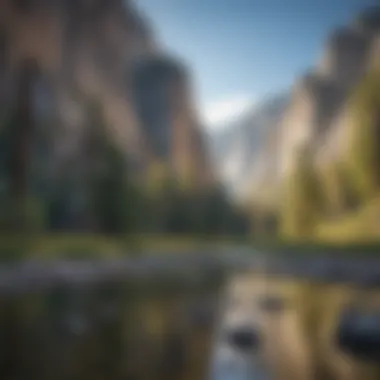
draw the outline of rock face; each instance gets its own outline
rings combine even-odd
[[[297,159],[297,153],[303,146],[307,145],[312,148],[317,167],[321,170],[327,165],[342,157],[347,147],[351,120],[349,100],[358,83],[369,70],[380,63],[380,8],[374,8],[365,12],[349,26],[339,28],[332,33],[326,42],[325,48],[320,60],[312,70],[308,72],[295,83],[288,103],[279,121],[277,130],[268,138],[261,157],[262,175],[255,175],[257,179],[250,196],[257,202],[264,202],[263,197],[274,203],[281,199],[281,182],[293,168]],[[255,160],[260,163],[260,158]]]
[[[210,136],[210,144],[212,148],[213,157],[222,177],[234,195],[239,197],[248,195],[252,190],[253,187],[257,187],[267,173],[272,165],[276,151],[272,150],[273,143],[276,138],[275,131],[289,101],[289,94],[280,94],[267,99],[220,132]]]
[[[186,69],[182,64],[167,56],[161,51],[147,22],[130,1],[111,0],[0,0],[0,105],[4,110],[14,99],[15,81],[18,77],[21,64],[27,59],[32,59],[37,64],[38,70],[34,83],[35,94],[34,98],[36,115],[49,126],[52,149],[48,160],[57,164],[53,172],[73,161],[80,161],[86,118],[86,102],[93,99],[101,104],[107,124],[117,141],[137,168],[143,169],[156,159],[162,159],[180,174],[191,172],[195,181],[201,182],[208,178],[209,164],[197,118],[193,110],[189,84],[191,80]]]
[[[380,20],[380,9],[372,9],[362,14],[352,25],[338,29],[332,33],[326,44],[325,50],[321,60],[314,70],[308,75],[301,79],[295,87],[291,104],[282,122],[281,129],[281,152],[280,159],[281,173],[285,175],[292,167],[295,158],[294,153],[300,145],[311,144],[314,149],[318,165],[323,165],[341,156],[346,146],[347,142],[350,119],[348,102],[355,87],[372,66],[376,64],[379,54]]]
[[[312,148],[317,167],[323,171],[324,166],[342,157],[347,147],[351,120],[349,101],[352,93],[365,74],[375,66],[380,67],[380,8],[375,7],[364,12],[348,26],[338,28],[332,32],[326,43],[322,56],[313,69],[304,74],[294,85],[289,94],[284,94],[264,102],[249,114],[245,115],[232,126],[211,138],[214,157],[225,181],[237,196],[247,198],[257,205],[273,208],[281,198],[283,180],[294,167],[300,149],[306,145]]]
[[[207,155],[207,149],[198,123],[192,105],[189,78],[184,67],[173,59],[160,55],[155,54],[143,59],[135,68],[132,83],[134,106],[146,140],[146,149],[153,157],[165,162],[170,157],[174,158],[168,161],[171,168],[178,177],[185,180],[190,180],[200,183],[206,183],[212,178]]]

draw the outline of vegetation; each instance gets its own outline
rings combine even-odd
[[[353,98],[352,111],[352,117],[353,121],[351,131],[350,147],[347,159],[348,166],[353,184],[362,202],[364,202],[374,197],[379,190],[380,184],[380,168],[379,164],[380,160],[380,69],[370,73],[359,86]]]
[[[321,218],[324,207],[324,202],[323,195],[316,171],[314,167],[311,152],[307,149],[302,149],[299,153],[296,165],[293,172],[287,179],[285,187],[281,220],[282,234],[291,238],[307,238],[313,235],[315,227]]]
[[[64,236],[75,233],[77,237],[71,247],[62,248],[60,254],[78,257],[88,257],[92,249],[94,257],[98,251],[93,244],[77,244],[79,235],[92,235],[95,242],[102,236],[109,236],[113,242],[110,251],[114,252],[136,251],[142,246],[143,236],[158,234],[162,236],[197,236],[197,240],[208,238],[218,239],[222,236],[244,236],[248,230],[247,219],[243,212],[230,203],[221,187],[202,189],[195,184],[184,187],[165,161],[152,161],[143,181],[133,173],[131,164],[126,154],[115,140],[105,121],[101,106],[96,100],[82,98],[86,107],[86,119],[83,126],[83,145],[79,156],[72,161],[63,164],[60,175],[56,178],[47,178],[48,185],[42,191],[30,185],[38,180],[35,176],[45,175],[42,169],[34,171],[28,170],[26,160],[17,172],[12,159],[19,154],[19,125],[26,122],[17,117],[18,108],[12,109],[7,118],[3,118],[0,140],[2,146],[3,164],[0,170],[0,256],[4,259],[13,259],[27,255],[36,255],[40,250],[40,257],[45,256],[43,246],[45,241],[52,241],[50,237],[60,233]],[[36,128],[29,130],[31,145],[40,131]],[[5,235],[10,233],[15,236],[13,244]],[[34,153],[32,145],[27,151],[30,159]],[[15,184],[22,184],[21,192]],[[44,159],[51,159],[49,155]]]
[[[90,113],[92,117],[97,116],[93,123],[88,126],[88,141],[90,141],[93,155],[90,159],[91,167],[87,174],[89,177],[88,185],[89,211],[93,216],[95,225],[103,232],[109,234],[119,234],[131,231],[136,222],[137,216],[136,200],[138,195],[136,189],[128,175],[128,168],[125,156],[111,141],[101,114],[102,113],[96,112]]]
[[[349,143],[347,151],[340,161],[332,162],[321,170],[314,168],[309,152],[305,151],[300,152],[294,172],[288,177],[285,186],[283,207],[280,212],[281,226],[281,236],[296,241],[312,240],[315,244],[322,242],[335,244],[354,243],[370,243],[375,246],[380,238],[380,232],[378,215],[380,211],[379,203],[380,189],[380,69],[370,72],[363,80],[355,90],[351,100],[350,108],[351,116]]]
[[[333,218],[338,217],[347,211],[355,209],[359,203],[358,195],[354,188],[348,171],[342,162],[338,161],[339,162],[332,162],[321,170],[319,174],[319,180],[322,193],[323,192],[326,205],[325,209],[326,213],[326,218]]]
[[[249,209],[231,203],[221,186],[202,188],[193,183],[183,183],[183,179],[172,171],[169,163],[162,159],[151,160],[143,178],[136,176],[130,159],[114,139],[98,102],[81,95],[80,99],[87,107],[82,150],[74,163],[69,161],[58,178],[49,178],[50,183],[43,192],[31,184],[40,173],[29,170],[30,161],[34,153],[33,144],[41,130],[36,127],[33,118],[20,117],[22,109],[30,111],[27,96],[19,98],[15,107],[0,114],[0,151],[2,156],[0,171],[0,250],[4,246],[3,258],[21,257],[41,247],[41,240],[51,241],[50,237],[60,233],[65,236],[77,234],[97,236],[121,242],[111,252],[122,252],[133,246],[138,250],[146,236],[165,236],[194,237],[198,240],[219,240],[225,236],[246,238],[250,232],[256,241],[278,238],[299,241],[339,241],[377,239],[379,234],[376,213],[380,187],[380,70],[370,73],[356,89],[351,106],[352,117],[350,143],[346,156],[321,170],[315,166],[311,147],[306,146],[299,152],[293,172],[286,178],[280,209],[267,211],[258,207]],[[90,255],[91,248],[86,249],[83,244],[72,243],[75,248],[64,249],[74,255]],[[28,76],[21,85],[27,95],[30,86]],[[18,236],[12,245],[5,235]]]

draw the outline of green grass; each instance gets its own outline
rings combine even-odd
[[[0,260],[6,260],[13,261],[25,258],[36,258],[48,260],[60,258],[89,259],[106,259],[146,253],[152,254],[156,253],[175,254],[179,254],[190,251],[202,251],[209,250],[217,246],[242,244],[242,240],[235,239],[226,237],[222,238],[207,238],[200,236],[184,235],[180,236],[168,235],[158,235],[154,234],[146,235],[118,236],[109,236],[97,234],[92,234],[74,233],[72,234],[47,234],[24,238],[18,236],[8,237],[0,237]]]
[[[380,240],[363,242],[339,242],[289,241],[278,239],[255,240],[251,241],[247,239],[226,237],[214,238],[207,238],[199,236],[185,235],[180,236],[158,235],[109,236],[77,233],[79,234],[47,234],[23,239],[19,236],[9,237],[0,237],[0,261],[15,261],[27,258],[37,258],[47,260],[52,260],[60,258],[79,259],[106,259],[145,254],[185,254],[189,252],[208,252],[221,247],[230,247],[237,250],[241,247],[245,249],[252,248],[252,253],[259,251],[265,254],[286,256],[301,255],[330,255],[359,256],[357,255],[375,256],[380,254]]]
[[[309,240],[289,240],[277,238],[260,240],[256,240],[252,243],[252,247],[269,253],[285,255],[293,254],[308,255],[328,255],[361,256],[359,255],[373,256],[380,255],[380,197],[376,197],[358,210],[346,214],[338,218],[321,222],[317,225],[314,236]]]
[[[251,245],[253,249],[269,254],[275,255],[290,256],[298,255],[303,256],[332,256],[330,255],[347,257],[366,256],[380,256],[380,240],[376,240],[359,242],[349,241],[336,242],[307,241],[290,241],[274,239],[270,241],[254,241]]]
[[[368,246],[369,245],[380,245],[380,197],[377,197],[358,210],[342,217],[336,220],[326,222],[319,225],[316,232],[316,237],[321,240],[337,244],[360,244]]]

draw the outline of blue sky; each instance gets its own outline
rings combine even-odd
[[[324,42],[329,32],[335,27],[346,23],[366,6],[374,4],[376,0],[135,0],[139,6],[152,22],[153,26],[161,45],[184,60],[192,71],[195,95],[199,111],[205,123],[216,126],[248,108],[270,94],[280,92],[289,88],[297,77],[314,65],[321,54]]]

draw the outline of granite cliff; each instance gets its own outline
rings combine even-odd
[[[372,66],[374,58],[378,53],[378,39],[380,35],[380,10],[374,9],[365,13],[350,25],[338,29],[333,32],[327,42],[321,59],[313,71],[303,77],[294,87],[292,103],[282,123],[282,167],[284,174],[291,168],[293,158],[298,146],[308,143],[314,144],[316,158],[320,164],[327,162],[341,154],[346,142],[344,130],[348,129],[349,118],[347,116],[349,101],[355,87]]]
[[[261,201],[263,194],[270,190],[273,207],[277,206],[277,202],[281,200],[282,188],[283,181],[289,174],[295,166],[299,157],[298,152],[306,147],[312,151],[313,158],[317,171],[322,172],[333,163],[339,161],[347,152],[350,134],[352,119],[351,99],[358,85],[367,73],[380,63],[380,8],[373,8],[364,12],[349,25],[338,28],[330,34],[319,62],[295,83],[291,92],[291,99],[279,121],[278,127],[267,142],[267,146],[262,155],[264,161],[270,164],[272,170],[266,170],[266,175],[252,188],[251,197],[257,204]]]
[[[211,172],[205,144],[196,114],[193,109],[190,74],[184,65],[161,50],[149,23],[130,1],[109,0],[0,0],[0,107],[5,110],[15,102],[17,83],[26,62],[32,62],[35,68],[32,80],[32,108],[46,139],[45,158],[40,161],[47,163],[43,172],[61,176],[66,167],[72,172],[76,170],[80,174],[89,100],[95,99],[101,107],[110,133],[125,152],[136,173],[145,173],[147,168],[157,160],[163,161],[179,176],[191,177],[195,184],[202,185],[210,180]]]
[[[230,190],[233,197],[240,198],[251,197],[252,193],[256,188],[260,188],[260,185],[269,174],[275,160],[275,155],[273,149],[273,145],[277,137],[277,133],[278,125],[289,102],[290,98],[288,93],[272,95],[255,106],[254,106],[232,123],[219,131],[210,134],[210,144],[215,164],[218,168],[221,176]]]
[[[306,148],[311,151],[316,170],[323,176],[333,166],[344,158],[349,147],[350,135],[353,127],[352,108],[352,99],[363,78],[375,67],[380,67],[380,8],[376,7],[365,11],[349,24],[335,29],[327,39],[320,58],[313,68],[304,73],[287,93],[267,99],[222,131],[211,136],[211,143],[214,159],[224,180],[237,198],[243,201],[253,202],[255,209],[260,206],[269,211],[277,211],[281,203],[285,182],[299,161],[299,152]]]

